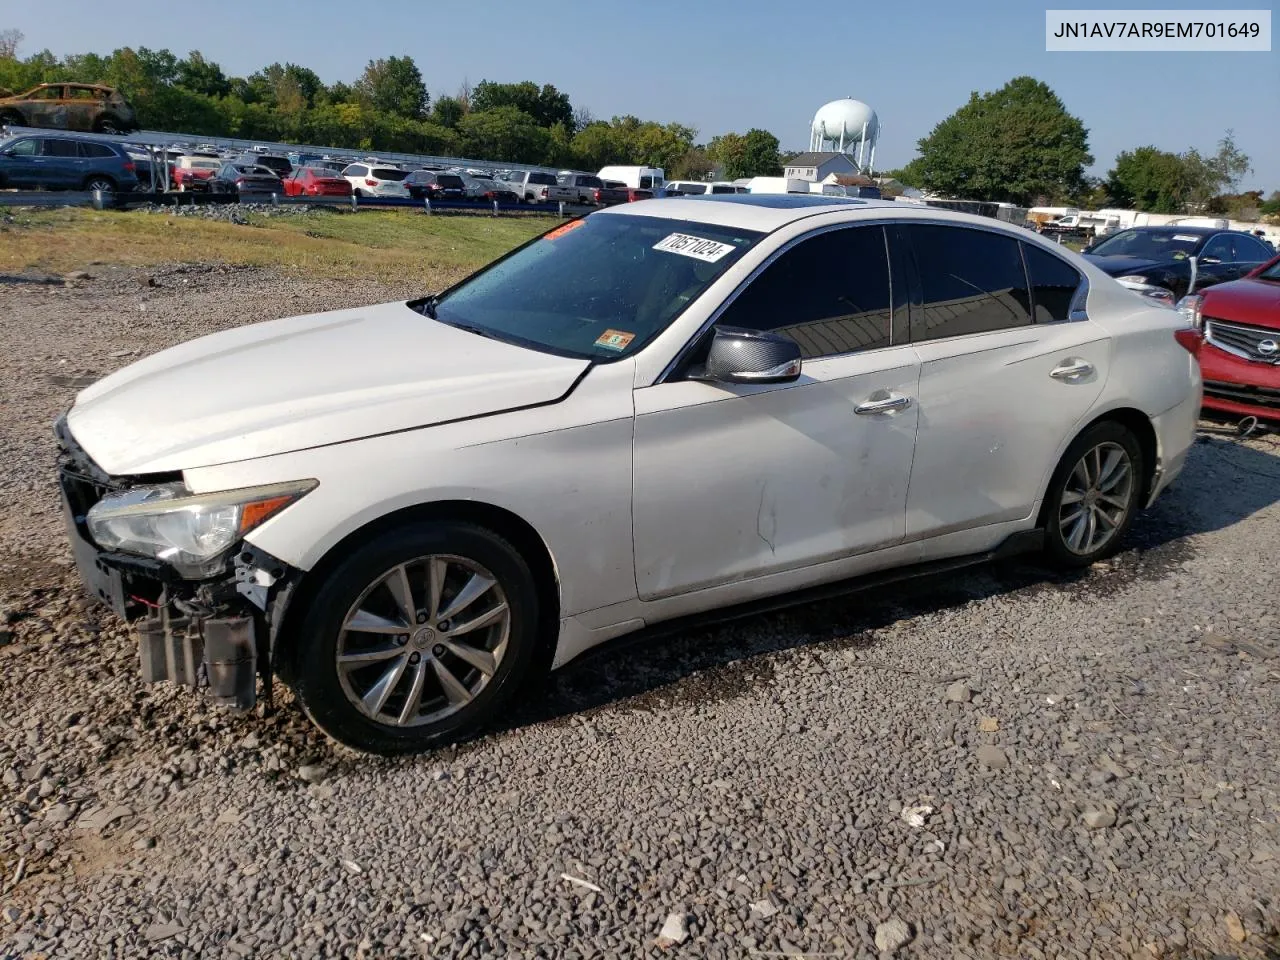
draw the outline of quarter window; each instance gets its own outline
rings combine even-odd
[[[795,245],[770,264],[732,303],[717,322],[721,326],[776,332],[797,341],[806,360],[888,346],[891,342],[891,290],[885,233],[879,225],[827,231]]]
[[[1018,241],[1014,238],[988,231],[940,225],[909,225],[905,228],[913,249],[922,289],[922,305],[912,311],[911,329],[912,339],[917,342],[1018,327],[1031,323],[1030,302]]]
[[[1070,317],[1072,299],[1081,282],[1080,274],[1060,258],[1031,244],[1023,244],[1023,251],[1030,280],[1035,314],[1035,321],[1039,323],[1065,321]]]

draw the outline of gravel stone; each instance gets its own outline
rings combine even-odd
[[[975,755],[979,761],[986,767],[994,770],[1005,769],[1010,762],[1004,749],[998,746],[990,744],[984,744],[978,748]]]
[[[944,696],[944,700],[948,702],[961,703],[969,703],[974,693],[965,681],[961,680],[953,683],[946,690]]]
[[[671,913],[667,917],[658,935],[658,941],[660,945],[682,944],[690,937],[686,915],[679,913]]]
[[[1225,917],[1224,922],[1227,933],[1231,940],[1237,943],[1241,943],[1246,940],[1247,934],[1243,923],[1239,915],[1234,911],[1228,911]]]
[[[307,764],[299,767],[297,773],[298,777],[305,782],[315,784],[321,783],[328,775],[328,767],[316,764]]]
[[[882,953],[889,954],[894,953],[911,941],[913,937],[913,929],[907,922],[896,916],[876,927],[874,939],[876,948]]]
[[[282,684],[270,716],[226,714],[189,691],[141,683],[132,631],[81,595],[63,530],[49,425],[86,384],[163,347],[240,323],[417,296],[455,280],[424,264],[422,280],[390,286],[189,263],[135,270],[90,263],[75,287],[0,279],[0,450],[0,625],[14,636],[0,651],[0,955],[66,957],[355,957],[661,957],[655,936],[675,912],[688,935],[670,954],[733,958],[752,952],[874,957],[879,924],[897,916],[917,928],[899,956],[1150,957],[1267,954],[1280,922],[1280,832],[1274,810],[1279,791],[1280,609],[1257,598],[1280,596],[1280,568],[1268,561],[1280,539],[1280,449],[1275,434],[1228,441],[1206,424],[1178,482],[1136,521],[1123,551],[1102,567],[1062,576],[1016,560],[608,650],[569,665],[514,707],[499,730],[420,758],[359,757],[332,745],[309,725]],[[980,676],[983,690],[956,706],[941,691]],[[122,808],[128,811],[93,833],[66,828]],[[1009,764],[997,775],[977,753],[995,746]],[[902,820],[903,808],[934,807],[919,829]],[[1118,817],[1109,828],[1086,829],[1088,812]],[[312,764],[331,771],[319,786],[297,773]],[[1241,947],[1226,922],[1232,910],[1248,936]],[[58,803],[73,811],[60,827],[49,819]],[[600,893],[563,881],[562,874],[587,879]]]
[[[1107,810],[1092,809],[1085,812],[1083,816],[1083,820],[1086,826],[1091,830],[1096,830],[1114,826],[1116,822],[1116,815],[1113,811]]]

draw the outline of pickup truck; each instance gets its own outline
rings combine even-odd
[[[555,175],[541,172],[518,172],[511,175],[507,181],[522,201],[531,203],[552,202],[578,203],[578,194],[576,188],[567,187],[558,183]]]
[[[608,206],[629,202],[629,189],[623,182],[604,180],[601,187],[592,190],[592,202],[601,206]]]

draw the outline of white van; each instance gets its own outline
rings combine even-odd
[[[748,185],[749,193],[768,193],[772,194],[789,193],[810,194],[810,181],[796,178],[778,177],[761,177],[753,177]]]
[[[688,196],[734,194],[750,192],[746,187],[723,181],[713,182],[687,181],[669,181],[665,184],[668,196],[677,194]]]
[[[597,175],[601,180],[611,180],[621,182],[630,188],[659,191],[665,187],[665,173],[663,169],[644,166],[606,166],[599,171]]]

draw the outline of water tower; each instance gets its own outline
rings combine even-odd
[[[860,172],[869,173],[874,166],[874,157],[879,134],[879,120],[874,110],[867,104],[851,98],[845,98],[826,103],[816,113],[811,125],[810,151],[817,152],[836,151],[854,157]]]

